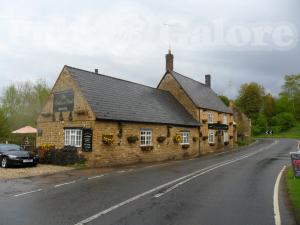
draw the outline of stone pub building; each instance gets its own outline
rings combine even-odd
[[[64,66],[52,90],[51,94],[38,119],[37,124],[38,131],[37,140],[37,146],[45,144],[51,144],[59,148],[66,146],[76,146],[87,159],[90,166],[101,166],[116,165],[196,157],[202,155],[230,148],[234,144],[236,133],[236,128],[231,110],[223,103],[211,88],[211,76],[206,74],[204,84],[174,71],[173,66],[174,57],[170,51],[166,56],[166,72],[156,88],[147,86],[101,74],[97,70],[90,72],[68,66]]]

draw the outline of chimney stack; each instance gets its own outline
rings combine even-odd
[[[98,74],[98,69],[95,69],[95,73]]]
[[[208,74],[206,75],[205,76],[205,85],[210,88],[211,88],[211,76],[212,75]]]
[[[168,54],[166,54],[166,71],[169,72],[173,71],[173,61],[174,57],[172,53],[171,54],[171,49],[170,51],[169,49]]]

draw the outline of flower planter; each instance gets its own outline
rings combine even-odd
[[[141,150],[144,151],[149,151],[153,150],[154,147],[152,146],[140,146]]]
[[[188,144],[183,144],[185,145],[181,145],[182,149],[187,149],[191,146]]]
[[[129,144],[131,144],[135,143],[139,140],[137,136],[135,135],[131,135],[127,137],[127,140]]]
[[[102,137],[102,142],[107,145],[112,145],[114,142],[114,138],[112,134],[103,134]]]
[[[163,143],[166,139],[166,137],[164,136],[158,136],[157,139],[158,144],[159,143]]]

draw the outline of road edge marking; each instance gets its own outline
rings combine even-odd
[[[22,193],[19,194],[15,194],[14,197],[17,197],[29,194],[42,191],[44,189],[36,189],[38,190],[34,190]]]
[[[281,179],[283,173],[286,168],[286,166],[284,166],[278,175],[275,183],[273,197],[274,214],[275,225],[281,225],[281,219],[279,205],[279,187]]]
[[[90,180],[103,177],[104,175],[103,173],[102,175],[98,175],[86,178],[89,180]]]
[[[76,225],[83,225],[88,223],[98,218],[103,215],[108,213],[120,207],[130,203],[140,198],[150,194],[161,189],[177,183],[183,180],[190,179],[190,178],[198,175],[199,177],[199,173],[204,172],[207,170],[211,171],[223,166],[239,161],[257,154],[263,151],[267,150],[278,143],[278,141],[274,141],[273,143],[254,152],[248,153],[250,154],[245,154],[239,157],[209,166],[205,168],[198,170],[176,179],[155,187],[151,189],[140,194],[134,196],[128,199],[101,211],[75,224]]]
[[[73,181],[67,182],[55,185],[54,184],[54,188],[56,188],[66,185],[70,184],[74,184],[76,181],[75,180]]]

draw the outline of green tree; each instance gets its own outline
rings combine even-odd
[[[236,101],[236,103],[241,110],[250,118],[256,120],[262,108],[263,104],[263,97],[265,94],[264,87],[254,82],[241,85],[239,92],[239,95]]]
[[[253,124],[252,131],[254,135],[260,134],[265,132],[268,128],[268,122],[266,116],[262,113],[261,112],[253,122]]]
[[[268,125],[272,125],[272,118],[276,113],[276,109],[275,100],[271,94],[268,94],[263,97],[263,103],[262,112],[266,118],[268,123]]]
[[[296,120],[293,114],[292,113],[284,112],[276,115],[273,119],[278,127],[279,127],[279,131],[283,131],[287,130],[292,127],[296,125]]]
[[[297,119],[300,119],[300,78],[300,74],[296,74],[298,75],[286,75],[284,79],[285,79],[285,82],[283,86],[282,85],[283,90],[282,94],[285,94],[291,102],[293,111],[294,114]]]
[[[29,82],[25,82],[9,85],[5,90],[2,98],[1,99],[4,112],[7,118],[10,129],[16,129],[25,125],[35,126],[37,118],[50,93],[50,90],[45,81],[40,80],[35,83]]]
[[[278,99],[276,99],[275,104],[275,114],[280,114],[278,113],[286,112],[293,113],[293,107],[292,103],[289,99],[286,93],[281,93]]]
[[[9,128],[7,119],[3,109],[1,107],[0,110],[0,141],[9,135]]]
[[[227,96],[221,95],[219,97],[223,102],[226,106],[229,106],[230,102],[229,98]]]

